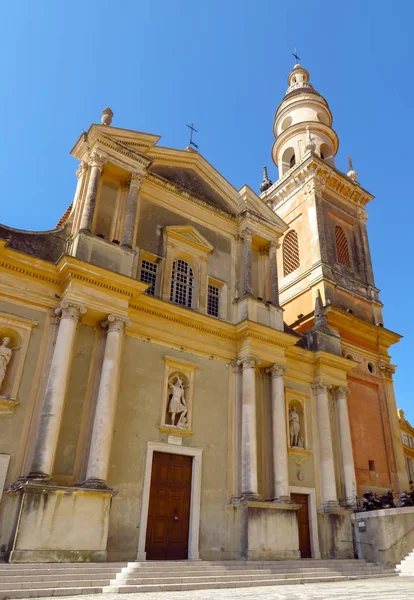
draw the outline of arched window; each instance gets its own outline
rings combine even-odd
[[[297,269],[300,265],[298,236],[296,230],[290,230],[286,235],[283,241],[282,247],[283,261],[283,266],[284,276],[286,276]]]
[[[335,226],[335,235],[336,249],[337,261],[341,264],[345,265],[346,267],[351,268],[351,263],[349,251],[347,238],[345,233],[343,229],[339,226]]]
[[[291,147],[286,149],[283,153],[282,158],[282,175],[283,175],[293,167],[296,163],[295,150]]]
[[[170,296],[171,301],[183,306],[191,308],[193,299],[193,270],[187,262],[181,259],[178,259],[173,262],[171,285]]]

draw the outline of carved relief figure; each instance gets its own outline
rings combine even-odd
[[[295,406],[293,406],[289,412],[289,422],[290,444],[291,447],[298,447],[299,443],[300,423],[300,419]],[[302,441],[303,444],[303,438]]]
[[[12,354],[12,349],[8,347],[9,341],[10,343],[10,338],[4,337],[0,346],[0,393],[7,371],[8,365],[10,361]]]
[[[168,409],[171,416],[171,425],[183,428],[187,427],[187,421],[186,417],[188,409],[185,397],[185,390],[182,379],[179,375],[175,375],[169,380],[168,385],[172,395],[171,396]],[[178,421],[176,424],[176,416],[179,415]]]

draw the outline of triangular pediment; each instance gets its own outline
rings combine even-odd
[[[191,226],[184,225],[186,226],[167,226],[164,231],[166,236],[170,239],[173,239],[179,242],[185,246],[191,246],[194,250],[198,250],[198,252],[207,254],[211,252],[214,248],[203,235],[200,234],[198,230]]]

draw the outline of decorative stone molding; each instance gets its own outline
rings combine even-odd
[[[272,377],[272,378],[283,377],[283,373],[287,371],[287,367],[283,365],[280,365],[275,363],[270,367],[264,368],[264,372]]]

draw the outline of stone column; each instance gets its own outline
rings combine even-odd
[[[243,296],[252,296],[252,236],[253,234],[251,230],[245,229],[242,234],[243,242]]]
[[[124,318],[110,315],[102,325],[107,328],[107,333],[104,356],[95,414],[85,482],[82,487],[107,488],[107,477],[114,421],[119,378],[123,335],[125,326],[127,322]]]
[[[278,246],[277,242],[271,242],[268,247],[269,259],[270,293],[270,301],[274,306],[279,307],[279,289],[278,284],[277,261],[277,253],[276,253]]]
[[[328,390],[330,386],[323,382],[316,382],[312,384],[312,388],[315,395],[316,417],[318,437],[320,476],[321,505],[336,505],[338,501],[337,497],[332,439]]]
[[[58,331],[46,387],[44,403],[40,417],[34,454],[29,475],[30,478],[50,479],[52,472],[64,405],[66,390],[70,372],[70,367],[77,325],[81,314],[86,312],[86,308],[63,301],[61,306],[55,310],[55,314],[60,314],[60,319]]]
[[[266,370],[271,376],[272,412],[273,448],[274,489],[274,499],[277,501],[286,501],[290,500],[289,487],[287,438],[285,398],[283,374],[284,367],[276,364]]]
[[[339,426],[339,431],[341,454],[341,459],[344,479],[345,493],[347,504],[355,504],[357,492],[356,489],[356,482],[352,443],[347,401],[347,395],[350,389],[343,387],[338,387],[335,392],[337,406]]]
[[[255,366],[258,360],[250,356],[239,360],[242,367],[242,457],[241,491],[243,499],[254,499],[258,497],[257,455],[256,413],[256,381]]]
[[[82,214],[80,224],[80,230],[86,230],[91,231],[93,220],[99,182],[102,170],[106,160],[105,156],[94,152],[91,157],[90,163],[90,175]]]
[[[122,242],[122,246],[132,247],[134,230],[135,226],[137,207],[138,196],[143,178],[142,174],[134,173],[131,176],[129,191],[126,210]]]

